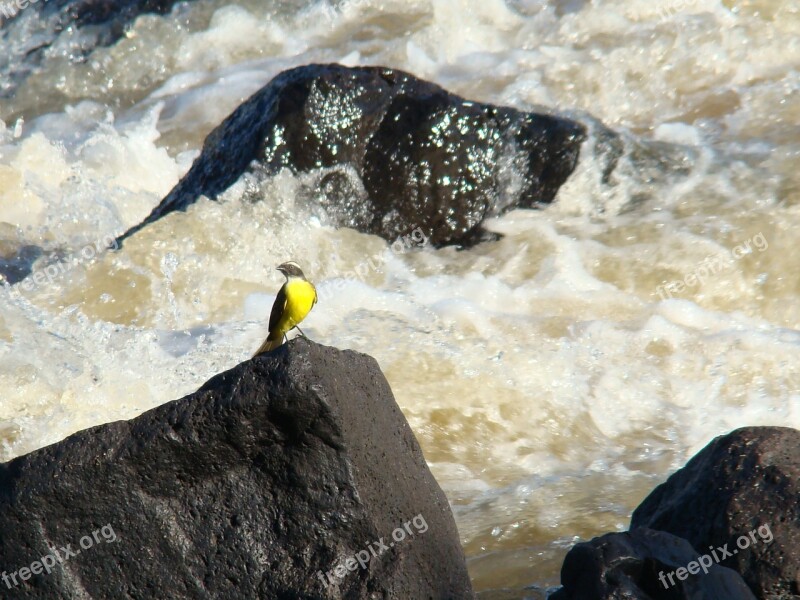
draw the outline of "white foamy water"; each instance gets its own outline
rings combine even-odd
[[[209,377],[249,357],[263,338],[269,308],[281,278],[273,267],[290,257],[302,263],[322,296],[303,330],[318,342],[376,356],[452,504],[478,590],[554,585],[564,552],[575,539],[627,528],[630,513],[649,490],[714,436],[743,425],[800,425],[800,284],[794,243],[800,219],[800,12],[793,1],[564,1],[370,0],[266,8],[256,1],[229,5],[220,0],[138,19],[124,39],[73,67],[54,56],[0,110],[8,120],[0,133],[0,254],[8,257],[27,245],[72,256],[68,267],[46,278],[46,257],[38,263],[39,281],[0,290],[0,459],[7,460],[92,425],[132,416],[193,391]],[[207,133],[248,96],[283,69],[313,61],[387,65],[410,71],[473,99],[594,116],[624,135],[628,150],[682,155],[687,176],[650,178],[639,163],[623,160],[611,187],[597,184],[599,167],[588,154],[553,206],[541,211],[513,211],[489,225],[504,238],[463,252],[424,245],[425,222],[407,224],[415,243],[391,246],[377,237],[329,227],[301,192],[311,178],[282,173],[264,182],[241,181],[218,202],[205,200],[140,232],[121,251],[97,255],[95,243],[142,220],[187,170]]]

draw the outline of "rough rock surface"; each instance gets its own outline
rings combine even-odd
[[[238,108],[206,138],[203,151],[187,174],[145,221],[124,234],[119,241],[174,210],[184,210],[202,194],[214,199],[247,172],[273,173],[285,166],[297,172],[317,171],[319,178],[312,186],[317,201],[338,224],[382,236],[390,242],[420,225],[435,245],[476,243],[483,235],[481,224],[486,218],[515,207],[528,207],[550,202],[574,168],[586,133],[583,125],[566,119],[469,101],[402,71],[381,67],[350,68],[333,64],[304,66],[281,73]]]
[[[566,556],[561,573],[562,589],[550,596],[551,600],[670,600],[756,600],[754,596],[737,572],[717,565],[709,566],[707,574],[700,570],[695,576],[682,573],[683,581],[673,574],[671,582],[668,575],[698,559],[698,554],[687,541],[667,533],[643,528],[628,532],[607,534],[584,543],[576,544]]]
[[[711,546],[721,558],[724,544],[731,554],[720,563],[739,572],[758,597],[763,599],[800,598],[800,432],[791,428],[775,427],[747,427],[715,439],[647,497],[633,513],[630,528],[646,527],[666,531],[686,539],[701,552],[711,552]]]
[[[196,393],[154,409],[130,421],[112,423],[80,432],[60,442],[0,466],[0,564],[7,574],[14,572],[20,585],[9,586],[0,579],[0,597],[6,599],[107,598],[351,599],[448,599],[473,597],[459,540],[448,502],[428,469],[418,445],[374,359],[361,354],[324,347],[299,339],[211,379]],[[81,552],[22,582],[19,571],[67,544]],[[104,535],[90,536],[109,525],[117,540],[108,544]],[[367,549],[364,569],[348,561]],[[93,545],[82,550],[85,535]]]

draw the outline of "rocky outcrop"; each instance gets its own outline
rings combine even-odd
[[[561,572],[562,588],[551,596],[551,600],[614,600],[623,598],[631,600],[677,600],[681,599],[728,600],[755,600],[755,597],[739,575],[732,570],[712,564],[702,567],[696,563],[698,554],[686,540],[664,532],[641,528],[630,532],[610,533],[573,547],[566,556]],[[687,566],[693,571],[697,568],[697,576],[688,574]]]
[[[646,527],[669,532],[687,540],[702,553],[715,553],[721,564],[738,571],[758,597],[763,599],[800,598],[800,431],[779,427],[750,427],[737,430],[714,440],[664,483],[656,488],[632,514],[631,529]]]
[[[110,45],[122,36],[126,26],[142,13],[168,13],[177,0],[35,0],[13,1],[5,0],[0,9],[0,97],[11,97],[23,81],[41,64],[51,47],[57,44],[61,55],[70,56],[73,61],[81,61],[96,47]]]
[[[620,598],[648,600],[694,598],[729,600],[733,599],[786,600],[800,598],[800,431],[781,427],[747,427],[717,438],[650,494],[633,513],[630,532],[609,534],[575,546],[567,554],[561,572],[562,588],[550,598],[554,600],[597,600]]]
[[[449,599],[473,597],[457,532],[446,498],[428,470],[418,445],[374,359],[360,354],[340,351],[297,339],[273,352],[244,363],[210,380],[196,393],[154,409],[132,420],[99,426],[0,466],[0,563],[5,570],[0,582],[2,598],[142,598],[318,599],[415,598]]]
[[[313,199],[336,224],[379,235],[390,241],[422,224],[433,245],[473,244],[484,236],[481,224],[486,218],[516,207],[529,207],[550,202],[577,164],[580,146],[586,137],[585,126],[566,119],[469,101],[399,70],[382,67],[350,68],[334,64],[302,66],[280,74],[244,103],[207,137],[201,154],[185,176],[144,222],[122,235],[120,241],[174,210],[184,210],[202,195],[215,198],[247,172],[270,174],[284,167],[300,172],[317,172],[317,179],[311,187]]]

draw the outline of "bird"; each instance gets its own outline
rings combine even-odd
[[[271,311],[269,323],[269,335],[253,356],[257,356],[263,353],[273,350],[281,345],[288,332],[293,328],[297,328],[301,335],[306,336],[298,326],[309,313],[317,301],[317,294],[314,285],[307,280],[300,266],[295,261],[289,261],[279,265],[276,269],[285,276],[286,280],[277,295]]]

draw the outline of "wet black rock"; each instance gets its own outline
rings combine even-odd
[[[647,497],[632,514],[631,529],[645,527],[666,531],[686,539],[702,553],[715,553],[721,563],[739,572],[758,597],[764,599],[800,598],[800,431],[781,427],[747,427],[715,439]]]
[[[739,575],[732,570],[713,564],[704,569],[697,564],[698,552],[685,540],[664,532],[643,528],[628,532],[607,534],[584,543],[576,544],[566,556],[561,573],[562,588],[550,596],[551,600],[690,600],[755,600],[755,597]],[[698,574],[688,575],[687,566]]]
[[[428,470],[418,445],[375,361],[364,355],[327,348],[299,339],[211,379],[197,393],[154,409],[132,420],[95,427],[0,466],[0,563],[5,571],[0,594],[4,599],[103,598],[358,599],[375,598],[456,599],[473,597],[449,503]]]
[[[282,73],[244,103],[207,137],[202,153],[187,174],[143,223],[123,235],[119,241],[174,210],[184,210],[202,195],[214,199],[247,172],[269,175],[285,167],[297,172],[317,172],[314,199],[338,224],[381,236],[390,241],[420,226],[434,245],[472,244],[485,237],[481,225],[486,218],[516,207],[530,207],[551,202],[577,164],[580,146],[586,137],[585,126],[563,118],[519,111],[511,108],[471,102],[402,71],[381,67],[350,68],[334,64],[303,66]]]

